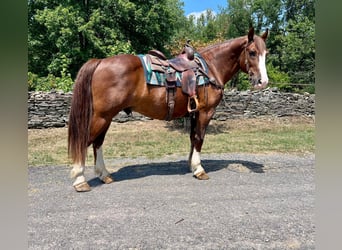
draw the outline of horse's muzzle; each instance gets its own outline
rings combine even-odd
[[[250,76],[249,79],[252,85],[253,89],[263,89],[267,86],[268,82],[269,81],[262,81],[261,78],[253,76]]]
[[[263,84],[260,80],[260,82],[254,85],[253,86],[254,89],[262,89],[266,88],[266,87],[268,84],[268,82],[263,82]]]

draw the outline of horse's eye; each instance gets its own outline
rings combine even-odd
[[[250,57],[255,57],[256,56],[256,52],[254,51],[250,51],[249,53]]]

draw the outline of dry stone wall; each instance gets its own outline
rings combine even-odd
[[[59,127],[63,127],[67,124],[72,94],[71,92],[67,93],[52,91],[54,92],[28,92],[28,128],[40,128]]]
[[[225,91],[221,102],[216,109],[214,119],[222,120],[243,117],[255,117],[263,115],[280,116],[288,116],[311,115],[315,115],[315,94],[305,94],[289,93],[279,92],[275,87],[261,91]]]
[[[309,94],[283,93],[274,88],[271,88],[260,91],[225,91],[221,102],[216,109],[213,119],[222,120],[245,117],[254,117],[267,115],[274,116],[288,116],[315,115],[315,95]],[[28,128],[38,128],[63,127],[67,125],[70,106],[72,96],[72,92],[66,93],[54,91],[50,92],[28,92]],[[117,116],[113,118],[113,122],[125,122],[133,120],[143,120],[150,119],[134,112],[132,116],[127,116],[124,112],[120,112]]]

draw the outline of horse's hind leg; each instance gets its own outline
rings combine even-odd
[[[106,133],[110,125],[111,120],[107,121],[106,121],[105,125],[101,128],[102,132],[98,135],[96,137],[93,141],[93,145],[94,159],[95,166],[94,170],[96,175],[105,183],[108,184],[113,182],[114,181],[107,169],[106,169],[103,157],[102,146]]]
[[[95,166],[94,170],[96,175],[98,175],[101,180],[105,183],[108,184],[113,182],[114,181],[107,169],[106,169],[103,157],[102,146],[104,139],[106,133],[108,129],[108,126],[107,129],[99,135],[93,143],[94,158]]]
[[[71,178],[75,178],[75,181],[73,182],[73,186],[77,192],[86,192],[91,190],[89,185],[86,180],[84,174],[85,162],[81,162],[83,163],[74,163],[73,167],[70,174]]]
[[[93,144],[95,164],[95,172],[104,183],[109,183],[113,182],[113,180],[107,169],[105,167],[102,151],[102,145],[107,131],[110,125],[111,119],[107,118],[100,118],[96,116],[93,116],[91,127],[90,137],[87,145]],[[83,159],[82,162],[78,162],[74,164],[73,168],[71,171],[71,177],[76,179],[73,183],[75,190],[79,192],[83,192],[90,191],[91,189],[88,183],[85,178],[84,174],[85,164],[85,159]]]

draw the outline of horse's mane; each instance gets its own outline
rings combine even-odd
[[[207,52],[205,51],[209,50],[219,47],[223,46],[227,46],[231,44],[233,41],[243,38],[243,35],[242,37],[234,38],[229,39],[222,42],[213,44],[199,50],[200,53]]]
[[[224,47],[229,45],[233,42],[240,39],[246,38],[246,36],[240,36],[242,37],[232,38],[219,43],[213,44],[199,50],[200,53],[206,52],[208,50],[214,49],[218,47]],[[254,37],[254,41],[257,45],[257,47],[261,48],[265,48],[265,44],[262,44],[260,41],[263,39],[258,39],[259,37],[255,35]]]

